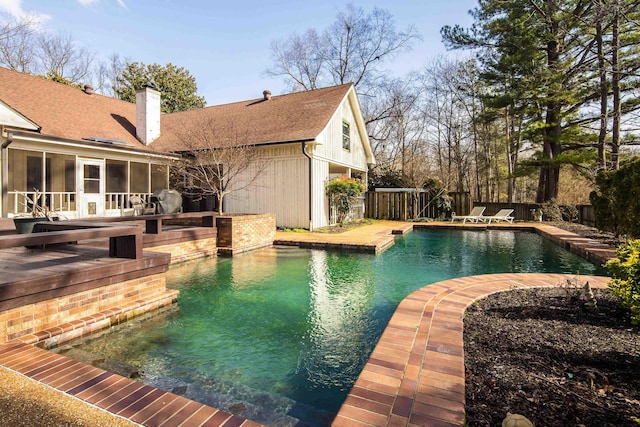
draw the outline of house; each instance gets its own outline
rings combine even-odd
[[[366,183],[368,165],[375,163],[354,86],[350,84],[277,96],[265,90],[262,97],[252,100],[170,114],[160,114],[160,93],[150,86],[137,91],[135,104],[95,94],[90,86],[80,89],[0,68],[1,191],[0,208],[3,218],[26,210],[19,194],[37,189],[44,190],[47,205],[71,218],[88,216],[121,215],[129,208],[129,197],[136,194],[148,200],[152,193],[169,186],[169,162],[179,153],[197,148],[198,139],[191,140],[185,130],[205,128],[204,124],[213,124],[216,140],[257,148],[268,161],[257,181],[225,198],[224,211],[231,213],[275,213],[278,227],[315,229],[332,223],[331,210],[324,188],[328,180],[343,175],[362,178]],[[247,176],[237,176],[238,180],[248,180]]]
[[[34,188],[44,193],[44,202],[51,209],[68,218],[121,215],[130,210],[129,197],[137,195],[147,200],[154,191],[169,188],[168,160],[175,156],[156,152],[149,145],[154,134],[143,127],[136,127],[137,120],[157,124],[155,133],[159,132],[159,98],[153,99],[153,90],[146,88],[138,92],[141,101],[138,105],[93,93],[93,89],[88,85],[81,89],[50,81],[43,78],[0,68],[0,180],[1,184],[0,211],[2,217],[10,217],[28,210],[23,194],[32,197]]]
[[[218,146],[253,146],[262,151],[261,159],[269,159],[255,182],[240,190],[229,194],[224,200],[224,211],[231,213],[275,213],[278,227],[314,229],[335,223],[325,191],[326,182],[337,176],[357,177],[366,182],[368,166],[375,162],[360,110],[356,92],[352,83],[338,86],[271,97],[270,91],[264,91],[262,98],[182,112],[162,116],[161,135],[152,143],[156,150],[177,152],[211,148],[203,141],[202,128],[214,134]],[[241,181],[251,179],[252,170],[247,170],[234,179]]]

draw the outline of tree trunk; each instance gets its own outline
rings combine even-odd
[[[506,140],[507,142],[506,147],[508,175],[507,190],[507,201],[509,204],[513,203],[514,194],[515,186],[514,169],[512,148],[513,146],[512,142],[513,132],[513,117],[510,116],[508,107],[505,110],[505,126]]]
[[[542,203],[557,198],[558,192],[559,175],[560,167],[555,163],[555,159],[561,152],[560,138],[561,132],[560,118],[561,116],[561,105],[557,100],[559,94],[552,84],[547,94],[545,126],[543,130],[543,155],[536,203]],[[557,72],[558,65],[560,54],[558,41],[554,40],[547,41],[547,65],[549,70],[553,73]],[[553,35],[557,32],[553,30]]]
[[[220,193],[219,195],[218,206],[218,213],[219,215],[223,215],[223,199],[225,195],[224,193]]]
[[[621,102],[620,97],[620,69],[618,56],[619,52],[619,10],[620,6],[617,0],[614,3],[614,10],[612,26],[612,80],[613,102],[613,118],[612,141],[612,151],[611,155],[612,169],[619,170],[619,159],[620,135]]]
[[[603,45],[602,22],[600,16],[596,25],[596,36],[598,63],[600,82],[600,127],[597,146],[598,154],[598,170],[606,170],[606,153],[605,149],[606,143],[607,126],[608,118],[608,85],[606,73],[605,60],[603,49]]]

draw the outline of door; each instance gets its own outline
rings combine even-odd
[[[86,159],[78,158],[78,190],[79,204],[78,213],[80,217],[97,216],[105,216],[104,200],[105,202],[104,185],[104,160],[90,159]]]

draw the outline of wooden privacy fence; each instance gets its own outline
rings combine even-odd
[[[408,191],[381,191],[367,192],[365,199],[365,217],[375,219],[399,220],[403,221],[421,218],[429,218],[450,217],[452,211],[459,215],[467,215],[471,210],[473,206],[486,206],[485,216],[493,215],[502,209],[514,209],[513,215],[516,221],[533,221],[537,219],[535,213],[540,211],[544,205],[533,203],[501,203],[473,202],[469,193],[465,192],[448,193],[452,199],[450,212],[440,211],[428,193],[421,191]],[[578,223],[593,227],[595,223],[592,205],[576,205]],[[563,218],[567,221],[574,220],[570,218]]]
[[[535,218],[533,210],[541,209],[541,204],[529,203],[496,203],[474,202],[474,206],[483,206],[487,208],[482,215],[487,216],[494,215],[502,209],[513,209],[514,211],[512,214],[516,221],[534,221]]]
[[[443,216],[447,213],[438,209],[438,207],[429,193],[422,191],[399,191],[397,192],[387,191],[373,192],[366,192],[365,203],[365,217],[375,219],[380,219],[399,220],[403,221],[420,218],[437,218]],[[460,215],[470,212],[472,204],[469,193],[448,193],[452,200],[452,211],[457,213],[461,211]]]
[[[487,207],[483,215],[493,215],[502,209],[514,209],[513,215],[516,221],[537,221],[534,211],[539,211],[543,208],[543,204],[529,203],[496,203],[474,202],[474,206],[482,206]],[[563,221],[571,221],[586,225],[591,227],[595,226],[595,219],[592,205],[576,205],[571,207],[576,209],[577,218],[571,218],[563,214]],[[552,220],[543,216],[542,220]],[[569,206],[566,207],[565,211],[568,211]]]
[[[591,205],[577,205],[579,219],[579,223],[592,227],[595,227],[595,216],[593,208]]]

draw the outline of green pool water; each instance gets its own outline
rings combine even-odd
[[[117,366],[129,366],[142,371],[141,381],[235,413],[259,422],[275,425],[320,426],[329,425],[363,366],[399,302],[411,292],[428,284],[451,278],[486,273],[513,272],[553,272],[577,274],[606,274],[602,270],[537,235],[527,232],[435,230],[411,233],[398,239],[395,245],[380,255],[280,247],[269,248],[230,259],[218,258],[189,263],[170,270],[168,286],[180,290],[177,307],[141,320],[134,320],[98,338],[82,341],[81,352],[99,355]]]

